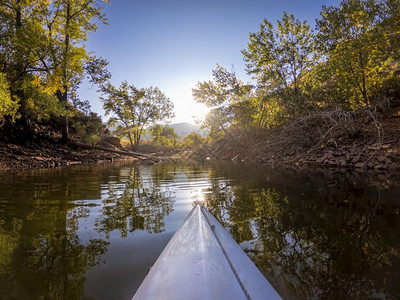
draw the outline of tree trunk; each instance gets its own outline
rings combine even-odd
[[[136,152],[138,148],[139,144],[140,138],[136,137],[134,141],[133,147],[132,148],[134,152]]]
[[[133,148],[132,148],[134,152],[136,152],[138,148],[140,142],[141,136],[140,129],[138,129],[134,131],[134,143]]]
[[[69,135],[68,122],[68,117],[66,114],[64,117],[63,115],[61,119],[62,131],[62,135],[61,142],[65,144],[68,144],[70,141]]]
[[[63,102],[67,111],[68,109],[68,89],[67,82],[68,78],[67,69],[68,63],[67,54],[69,53],[70,39],[69,33],[70,11],[70,6],[68,3],[66,6],[67,12],[66,10],[67,17],[66,15],[65,36],[64,46],[65,46],[63,59],[64,59],[63,65],[64,71],[63,86],[64,92],[59,91],[57,96],[58,96],[59,101]],[[65,116],[61,116],[61,123],[62,135],[61,142],[67,145],[70,141],[69,137],[68,120],[68,116],[66,113]]]
[[[62,135],[61,142],[65,144],[68,144],[70,141],[69,137],[68,118],[67,114],[61,116],[61,129]],[[65,91],[64,92],[60,91],[60,90],[56,92],[56,95],[58,99],[61,103],[64,103],[66,111],[68,109],[67,100],[67,88],[66,86],[64,87]]]
[[[33,138],[33,134],[32,130],[31,123],[27,115],[27,110],[25,101],[24,96],[24,92],[21,86],[21,81],[23,78],[24,68],[22,62],[23,53],[17,53],[17,63],[15,67],[16,75],[16,85],[17,87],[14,93],[18,97],[21,104],[19,108],[19,112],[21,116],[20,121],[22,125],[23,130],[22,137],[23,140],[30,140]],[[21,0],[17,0],[16,12],[15,21],[15,32],[17,39],[19,39],[23,24],[22,22]]]
[[[21,115],[20,121],[22,125],[23,130],[23,134],[22,136],[23,140],[32,140],[34,135],[30,120],[27,115],[26,110],[24,103],[24,101],[21,101],[21,105],[19,111]],[[23,93],[18,93],[18,95],[19,97],[23,96]]]
[[[368,109],[369,107],[369,100],[367,94],[366,82],[365,73],[364,67],[363,58],[362,52],[361,51],[359,55],[360,61],[360,66],[362,73],[362,89],[361,87],[363,99],[365,104]]]
[[[130,143],[132,151],[136,151],[134,149],[134,145],[131,134],[132,133],[128,132],[128,136]]]

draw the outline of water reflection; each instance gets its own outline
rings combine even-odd
[[[85,166],[11,174],[1,174],[0,187],[0,299],[104,299],[108,298],[129,299],[192,206],[193,201],[202,200],[255,262],[283,297],[289,299],[337,299],[400,298],[400,181],[398,176],[327,172],[308,170],[272,168],[251,165],[182,163],[171,162],[141,167],[121,164]]]
[[[243,171],[230,173],[240,175],[226,176],[226,170],[217,171],[211,178],[212,186],[206,197],[209,208],[225,225],[233,236],[256,262],[270,280],[285,298],[304,299],[316,298],[329,299],[341,297],[346,299],[399,298],[400,266],[400,231],[398,178],[391,177],[375,178],[361,178],[356,174],[333,174],[318,172],[299,173],[294,170],[266,170],[255,168],[247,174]],[[264,189],[257,186],[260,181],[237,184],[243,178],[265,178]],[[255,176],[254,169],[261,173]]]
[[[67,182],[63,181],[60,172],[55,170],[44,173],[43,181],[37,181],[29,175],[13,176],[4,179],[0,185],[1,194],[0,201],[0,299],[78,299],[84,292],[85,273],[87,269],[99,264],[101,256],[106,250],[108,242],[101,239],[91,239],[83,243],[76,232],[78,227],[78,219],[86,217],[90,211],[84,207],[75,207],[70,205],[75,196],[75,192],[81,183],[79,176]],[[90,181],[88,188],[83,194],[88,197],[98,197],[98,191],[90,188],[94,182]],[[18,178],[18,182],[6,180]]]
[[[108,182],[106,190],[108,194],[102,202],[102,206],[101,213],[95,224],[98,231],[106,233],[107,237],[111,231],[118,230],[123,238],[127,237],[127,234],[133,232],[138,229],[145,230],[150,233],[159,233],[163,231],[165,226],[164,217],[170,214],[173,210],[172,193],[167,186],[161,186],[162,181],[174,180],[173,173],[168,172],[168,168],[154,168],[151,174],[142,175],[140,169],[132,167],[124,171],[121,177],[113,181]]]
[[[104,264],[112,265],[114,261],[106,261],[104,257],[111,245],[110,232],[120,232],[120,238],[126,238],[136,230],[148,232],[148,234],[161,233],[165,230],[165,219],[173,210],[173,194],[170,190],[167,183],[174,180],[175,165],[149,168],[115,164],[111,165],[78,166],[52,170],[40,170],[1,175],[0,187],[0,299],[80,299],[86,297],[87,281],[87,272],[95,267]],[[168,240],[162,238],[160,252]],[[145,273],[141,272],[139,282],[143,279]],[[97,283],[95,289],[102,289]],[[142,269],[147,270],[150,264]]]

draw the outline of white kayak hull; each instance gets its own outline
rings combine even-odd
[[[172,238],[157,260],[140,286],[133,298],[134,300],[143,299],[281,299],[279,295],[249,258],[215,218],[203,207],[196,205]]]

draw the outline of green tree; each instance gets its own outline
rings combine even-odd
[[[354,0],[346,0],[341,2],[339,7],[331,7],[322,6],[321,19],[317,20],[317,26],[319,30],[318,37],[320,47],[324,52],[327,58],[325,67],[330,75],[329,82],[336,87],[336,91],[342,91],[347,94],[342,96],[351,108],[356,108],[363,105],[368,108],[381,97],[374,92],[380,89],[384,81],[392,79],[395,73],[391,67],[394,62],[394,53],[398,51],[398,47],[394,47],[393,41],[394,27],[388,25],[387,18],[391,19],[391,23],[395,23],[399,15],[399,1],[392,1]]]
[[[95,18],[105,22],[105,18],[101,13],[101,4],[108,0],[101,1],[89,0],[82,1],[74,0],[58,0],[54,1],[40,0],[2,0],[0,7],[0,21],[2,25],[0,32],[0,61],[2,68],[0,72],[4,73],[8,82],[11,99],[17,103],[19,108],[20,122],[24,128],[24,137],[29,138],[33,135],[31,123],[37,119],[46,118],[52,115],[62,115],[63,129],[63,140],[68,142],[68,101],[77,100],[77,89],[84,75],[88,75],[91,82],[98,83],[109,78],[109,74],[105,69],[106,63],[105,59],[97,58],[86,50],[84,44],[90,31],[95,31],[97,27]],[[10,114],[11,122],[15,116]]]
[[[48,1],[40,0],[36,1],[8,0],[2,0],[0,7],[0,23],[2,24],[0,32],[0,62],[2,67],[0,72],[4,73],[7,81],[11,98],[14,104],[18,106],[18,115],[24,130],[24,138],[32,138],[32,133],[31,120],[36,117],[40,118],[44,116],[48,115],[50,107],[55,110],[53,92],[44,85],[38,84],[38,76],[42,70],[38,64],[44,56],[45,40],[44,21],[45,17],[43,7],[49,6]],[[8,119],[13,122],[16,116],[12,110]],[[51,105],[46,105],[44,101],[51,101]]]
[[[73,117],[71,119],[71,126],[85,143],[92,144],[97,144],[100,140],[100,136],[103,126],[102,119],[97,114],[93,112],[89,112],[87,115],[78,110],[76,110]]]
[[[5,116],[9,116],[13,119],[18,116],[17,113],[18,106],[19,106],[17,101],[13,100],[10,93],[9,84],[4,73],[0,73],[0,127],[4,124],[5,120],[4,118]]]
[[[116,124],[120,133],[128,137],[133,151],[136,151],[146,127],[157,122],[173,117],[173,103],[156,87],[138,89],[124,81],[119,88],[115,88],[111,83],[104,85],[102,89],[103,96],[101,98],[106,115],[112,114],[113,115],[110,119],[110,124]]]
[[[68,101],[76,97],[76,91],[84,76],[93,72],[105,75],[104,81],[111,76],[105,71],[106,61],[96,58],[86,50],[85,45],[89,32],[96,31],[97,27],[96,19],[106,23],[101,4],[109,2],[106,0],[99,1],[93,0],[56,0],[47,8],[46,29],[47,27],[48,58],[41,61],[45,70],[50,73],[46,76],[51,76],[57,87],[56,95],[59,101],[64,105],[65,111],[62,115],[62,141],[67,143],[69,141],[68,122]],[[97,84],[100,76],[93,75],[91,78]]]
[[[195,132],[191,132],[190,134],[183,139],[183,142],[184,146],[189,147],[198,147],[202,144],[204,143],[205,139],[199,134]]]
[[[244,59],[247,63],[247,72],[255,77],[260,87],[266,89],[271,100],[279,101],[278,105],[284,107],[288,115],[294,116],[298,106],[303,105],[305,98],[302,93],[302,84],[304,73],[314,65],[316,60],[314,35],[305,21],[301,22],[292,15],[284,12],[282,20],[278,21],[275,29],[271,23],[264,19],[259,32],[250,34],[250,41],[248,45],[247,50],[243,50]]]
[[[149,133],[152,137],[153,143],[156,145],[170,146],[175,146],[178,139],[178,135],[172,126],[156,124],[149,129]]]
[[[193,98],[198,102],[204,104],[211,109],[206,118],[202,126],[210,129],[210,135],[217,136],[222,132],[226,134],[228,129],[234,122],[234,105],[238,105],[245,100],[251,90],[251,86],[240,81],[234,71],[230,72],[218,65],[212,72],[213,76],[213,80],[205,82],[198,82],[196,86],[192,91]]]

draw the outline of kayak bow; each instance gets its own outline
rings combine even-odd
[[[253,263],[217,220],[209,213],[207,209],[197,204],[186,218],[159,257],[140,286],[133,298],[134,300],[143,299],[282,299]]]

